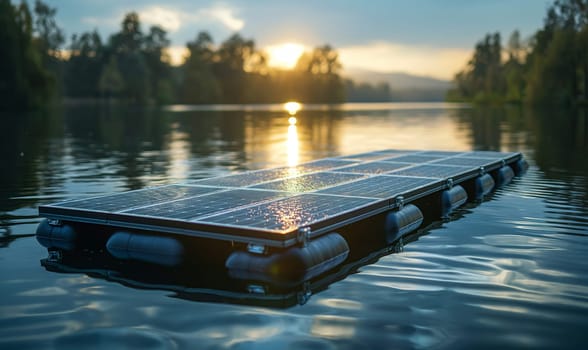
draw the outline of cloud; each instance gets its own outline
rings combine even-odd
[[[170,7],[158,6],[149,6],[137,11],[141,22],[148,25],[158,25],[170,33],[178,32],[182,27],[191,25],[200,24],[210,25],[211,24],[219,24],[231,31],[240,31],[245,25],[245,21],[236,14],[236,9],[223,5],[215,5],[208,8],[204,8],[194,11]],[[132,11],[130,10],[120,11],[107,17],[101,17],[87,16],[80,19],[82,23],[93,26],[114,28],[118,26],[123,19],[125,14]]]
[[[195,17],[198,21],[203,18],[208,18],[216,20],[222,23],[224,26],[233,31],[238,31],[242,29],[245,24],[244,20],[236,17],[233,9],[221,5],[219,6],[207,9],[203,9],[198,12]]]
[[[178,9],[166,8],[159,6],[151,6],[139,11],[140,20],[151,25],[159,25],[169,32],[176,32],[184,25],[207,23],[207,24],[217,22],[232,31],[239,31],[244,27],[245,23],[243,19],[237,17],[234,9],[223,5],[217,5],[213,7],[201,9],[195,12],[183,11]]]
[[[182,23],[182,13],[178,11],[158,6],[153,6],[142,10],[139,13],[139,17],[142,23],[146,23],[152,25],[159,25],[164,29],[169,32],[175,32],[181,27]]]
[[[471,50],[458,48],[439,48],[423,46],[412,46],[381,41],[371,43],[364,45],[357,45],[338,48],[341,61],[345,69],[356,68],[380,72],[403,72],[417,75],[433,77],[443,79],[449,79],[453,78],[454,74],[463,68],[471,55]]]

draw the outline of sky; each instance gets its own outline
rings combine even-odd
[[[138,11],[145,33],[150,25],[158,24],[167,30],[172,43],[170,53],[175,63],[181,62],[186,42],[194,39],[199,31],[208,30],[217,45],[236,32],[247,38],[253,38],[257,46],[269,53],[271,65],[281,67],[291,66],[296,54],[320,45],[329,44],[339,52],[344,69],[359,69],[380,72],[399,72],[450,80],[457,71],[461,70],[471,56],[474,45],[487,33],[499,31],[505,44],[512,32],[517,28],[524,37],[528,37],[541,27],[547,7],[553,2],[548,0],[316,0],[277,1],[263,0],[229,0],[223,1],[201,0],[169,0],[163,1],[137,0],[43,0],[57,10],[56,20],[69,39],[72,34],[97,29],[104,39],[119,29],[124,13]]]

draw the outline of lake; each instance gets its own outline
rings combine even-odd
[[[68,106],[30,114],[2,115],[0,198],[0,349],[86,348],[201,349],[374,349],[435,348],[439,349],[584,348],[588,339],[588,150],[588,110],[530,110],[518,107],[496,108],[471,108],[459,104],[392,104],[353,104],[338,106],[303,106],[292,121],[281,105],[233,106],[173,106],[157,108],[102,106]],[[239,302],[231,293],[215,294],[216,281],[183,274],[181,280],[197,287],[179,293],[177,289],[125,280],[102,275],[95,265],[96,273],[75,271],[51,271],[39,264],[49,253],[35,239],[39,204],[199,179],[245,170],[297,164],[315,159],[390,148],[403,149],[520,151],[531,164],[527,173],[479,203],[469,203],[446,220],[431,223],[399,252],[380,253],[336,277],[302,303],[291,303],[278,307],[254,301]],[[224,281],[223,288],[238,287]]]

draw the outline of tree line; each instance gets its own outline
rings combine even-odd
[[[349,94],[354,98],[359,95],[369,100],[386,98],[387,86],[354,85],[341,77],[342,68],[337,51],[329,45],[319,46],[301,56],[293,70],[275,70],[267,66],[267,54],[257,47],[254,40],[235,34],[216,46],[209,32],[202,31],[186,44],[187,52],[184,63],[178,67],[171,65],[168,53],[170,42],[167,32],[160,26],[150,26],[145,32],[137,12],[130,12],[124,16],[119,30],[104,40],[96,30],[72,35],[69,46],[64,51],[65,35],[55,21],[56,10],[37,0],[31,10],[25,1],[13,6],[9,0],[0,0],[0,29],[0,39],[3,43],[0,58],[0,109],[25,109],[45,104],[52,98],[59,101],[64,98],[137,103],[177,103],[200,104],[229,103],[266,103],[293,100],[310,103],[343,103]]]
[[[448,92],[448,100],[457,101],[470,101],[478,103],[515,103],[567,105],[588,103],[588,0],[557,0],[548,8],[543,27],[527,40],[522,40],[519,31],[514,31],[508,41],[507,45],[503,48],[500,33],[488,34],[476,45],[472,57],[465,68],[454,77],[455,88]]]

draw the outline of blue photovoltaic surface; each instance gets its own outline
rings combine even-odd
[[[330,172],[318,172],[320,173],[315,173],[266,183],[254,186],[256,188],[283,191],[297,193],[314,191],[318,189],[335,185],[340,183],[347,182],[359,179],[363,177],[362,175]]]
[[[346,172],[362,174],[378,174],[387,173],[397,169],[409,166],[410,165],[405,163],[385,162],[381,162],[377,161],[375,162],[365,163],[338,168],[337,171],[342,172]]]
[[[378,202],[373,199],[341,197],[335,196],[326,196],[315,194],[301,194],[296,196],[246,208],[244,208],[217,216],[212,216],[205,219],[205,223],[214,223],[223,225],[238,226],[265,230],[276,231],[283,233],[324,220],[329,219],[339,214],[345,213]]]
[[[408,155],[397,157],[384,159],[384,161],[390,160],[391,161],[396,162],[415,163],[413,164],[423,163],[436,160],[437,160],[444,157],[441,156],[423,155],[418,154],[416,155]]]
[[[471,171],[471,167],[455,166],[446,165],[430,164],[424,164],[422,165],[416,165],[391,172],[390,175],[415,176],[419,177],[440,178],[451,178]]]
[[[496,162],[496,160],[491,158],[478,158],[460,157],[451,158],[438,160],[431,163],[433,164],[440,163],[438,164],[448,165],[463,166],[476,167],[488,165]]]
[[[257,171],[253,171],[231,175],[200,180],[194,183],[198,185],[229,187],[246,187],[267,182],[310,173],[318,171],[327,170],[356,163],[356,161],[337,159],[326,159],[302,164],[292,167],[284,167]]]
[[[193,198],[189,198],[175,201],[127,211],[125,213],[130,214],[134,214],[146,216],[167,218],[174,219],[181,219],[191,221],[197,219],[202,216],[210,214],[270,200],[285,196],[280,192],[239,189],[208,194]]]
[[[214,188],[191,186],[171,185],[168,186],[131,191],[110,195],[86,199],[69,201],[53,204],[52,206],[67,208],[83,209],[107,212],[116,212],[130,208],[172,201],[181,198],[192,197],[209,193],[220,190]]]
[[[384,150],[380,151],[377,151],[358,154],[342,156],[337,159],[353,160],[358,161],[368,161],[389,158],[396,157],[404,155],[408,153],[413,153],[414,151],[389,150],[388,150]]]
[[[380,175],[326,189],[316,192],[321,193],[345,196],[351,196],[377,198],[385,199],[388,198],[393,198],[406,192],[426,185],[431,185],[440,181],[435,179],[386,175]]]

